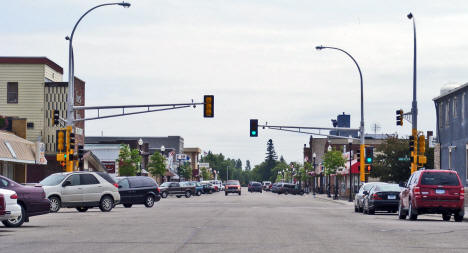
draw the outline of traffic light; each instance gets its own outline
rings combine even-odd
[[[258,119],[250,119],[250,137],[258,137]]]
[[[69,139],[70,150],[73,150],[75,146],[75,133],[71,132],[70,133],[70,137],[69,135],[70,141]]]
[[[361,158],[360,155],[361,157],[360,151],[361,150],[357,150],[357,162],[360,163],[361,159]]]
[[[372,164],[373,162],[373,151],[374,147],[366,147],[365,150],[365,163],[368,164]]]
[[[364,157],[361,157],[360,158],[360,164],[359,162],[360,168],[360,180],[361,182],[365,182],[366,181],[365,172],[365,166]],[[364,156],[365,152],[365,146],[364,144],[360,144],[360,149],[359,153],[363,155]]]
[[[415,138],[412,134],[410,137],[409,135],[409,146],[410,152],[413,152],[415,147]]]
[[[424,135],[420,135],[418,138],[418,150],[419,154],[423,155],[425,154],[425,150],[426,146],[425,137]]]
[[[396,115],[396,125],[403,126],[403,118],[404,118],[403,114],[403,110],[401,109],[399,110],[397,110],[396,113],[397,117]]]
[[[207,118],[213,118],[214,116],[214,95],[205,95],[204,98],[204,117]]]
[[[78,145],[77,155],[78,165],[79,168],[83,168],[83,161],[84,151],[85,153],[83,145]]]
[[[371,166],[369,164],[367,168],[368,172],[369,174],[371,170]]]
[[[52,124],[55,125],[59,125],[59,110],[53,110],[52,113]]]
[[[65,142],[66,130],[60,129],[61,130],[56,130],[56,150],[61,153],[64,151],[65,151]]]

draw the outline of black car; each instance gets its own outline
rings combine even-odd
[[[283,186],[279,188],[278,193],[279,194],[286,194],[300,195],[304,195],[304,190],[298,185],[289,183],[285,183],[281,185]]]
[[[174,195],[178,198],[180,198],[183,196],[187,197],[185,198],[190,198],[191,196],[196,194],[196,190],[195,185],[188,185],[183,182],[165,182],[161,185],[160,189],[161,197],[166,198],[170,195]]]
[[[398,209],[399,201],[399,197],[401,190],[398,184],[379,184],[381,185],[376,185],[371,188],[369,192],[365,192],[363,211],[362,213],[373,214],[377,211],[386,211],[396,213]]]
[[[262,193],[262,184],[258,182],[250,182],[248,185],[248,192],[258,192]]]
[[[361,186],[358,192],[358,193],[355,194],[354,204],[354,208],[355,212],[362,212],[363,210],[364,203],[364,199],[365,195],[364,192],[368,192],[373,186],[381,184],[387,184],[383,182],[369,182],[371,183],[366,183]]]
[[[134,176],[130,177],[118,177],[118,184],[119,192],[121,197],[120,202],[124,207],[129,208],[134,204],[143,204],[149,208],[153,206],[155,202],[159,201],[161,198],[159,193],[159,189],[158,185],[155,180],[149,177],[143,176]]]
[[[205,194],[211,194],[215,192],[216,191],[214,187],[211,183],[205,182],[201,182],[202,188],[203,186],[202,191],[202,193]]]
[[[274,183],[271,188],[271,192],[274,193],[278,193],[279,189],[282,187],[283,183],[277,182],[279,183]]]

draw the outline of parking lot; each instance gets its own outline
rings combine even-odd
[[[249,193],[245,187],[241,196],[235,195],[224,196],[222,192],[198,197],[182,198],[169,197],[160,201],[152,208],[146,208],[141,205],[128,209],[118,206],[109,213],[104,213],[95,208],[85,213],[79,213],[74,209],[62,209],[57,213],[35,217],[21,227],[13,229],[0,227],[0,252],[188,252],[342,252],[347,251],[360,252],[364,251],[391,252],[468,252],[468,243],[465,239],[468,232],[468,223],[443,222],[439,215],[421,215],[417,221],[399,220],[395,214],[379,213],[375,215],[366,215],[355,213],[352,204],[344,201],[334,201],[322,196],[311,196],[279,195],[268,192],[258,193]]]

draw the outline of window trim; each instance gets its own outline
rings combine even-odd
[[[7,104],[18,104],[19,98],[19,86],[18,82],[7,82],[7,87],[6,98]],[[15,94],[16,92],[16,100],[12,102],[11,100],[10,102],[9,95],[11,94]],[[10,85],[16,85],[16,91],[11,91]]]

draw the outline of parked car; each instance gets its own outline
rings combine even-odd
[[[203,189],[202,193],[207,194],[211,194],[215,192],[216,191],[214,186],[211,183],[207,182],[201,182],[200,184],[202,185]]]
[[[300,195],[304,195],[304,191],[299,185],[290,183],[283,183],[281,187],[279,188],[278,193],[279,194],[287,194]]]
[[[0,176],[0,188],[15,191],[18,197],[17,202],[21,207],[22,214],[16,219],[11,219],[3,221],[3,224],[8,227],[17,227],[21,226],[25,222],[29,222],[30,217],[39,215],[48,214],[50,209],[50,201],[46,197],[45,193],[41,186],[25,186],[18,183],[6,177]]]
[[[371,188],[375,185],[382,184],[387,184],[383,182],[371,182],[369,183],[364,183],[360,188],[358,192],[358,193],[355,194],[354,204],[354,208],[355,212],[363,212],[363,208],[365,192],[367,194]]]
[[[225,195],[226,196],[230,193],[238,193],[236,194],[241,195],[241,189],[240,182],[237,180],[229,180],[226,182]]]
[[[213,180],[209,181],[215,188],[217,192],[224,190],[224,187],[221,181],[217,180]]]
[[[130,177],[118,177],[118,189],[120,196],[120,202],[125,208],[129,208],[136,204],[144,204],[146,207],[150,208],[154,206],[155,202],[157,202],[161,199],[159,191],[158,185],[155,180],[149,177],[143,176],[134,176]]]
[[[160,193],[162,198],[166,198],[170,195],[174,195],[178,198],[185,196],[186,198],[190,198],[191,196],[195,194],[195,186],[188,185],[182,184],[178,182],[166,182],[160,185]]]
[[[195,187],[195,194],[196,196],[200,196],[203,192],[203,185],[199,182],[193,181],[189,181],[191,182],[186,182],[188,183]]]
[[[268,191],[270,190],[270,187],[272,183],[270,182],[272,181],[264,181],[262,182],[263,190]]]
[[[400,219],[405,219],[408,215],[410,220],[416,220],[419,215],[432,213],[441,214],[444,221],[449,221],[453,213],[455,222],[462,222],[464,215],[464,188],[456,171],[448,170],[421,170],[413,173],[406,184],[404,189],[400,194],[400,198],[398,212]]]
[[[22,214],[22,210],[21,206],[17,203],[17,199],[18,197],[16,193],[16,192],[9,190],[4,189],[0,189],[0,221],[4,222],[8,220],[14,219],[18,219]]]
[[[56,173],[49,176],[44,179],[39,183],[45,191],[47,198],[51,201],[50,208],[50,212],[57,212],[62,207],[75,208],[80,212],[86,212],[88,208],[99,207],[102,212],[110,212],[114,206],[120,202],[120,195],[118,191],[118,184],[113,185],[98,174],[94,172],[67,172],[65,173]]]
[[[248,185],[248,192],[258,192],[262,193],[262,184],[258,182],[250,182]]]
[[[367,194],[364,195],[363,213],[373,214],[377,211],[386,211],[396,213],[398,209],[399,200],[399,196],[401,189],[398,184],[377,184],[372,187]]]
[[[271,188],[271,192],[274,193],[278,193],[279,189],[282,187],[283,183],[279,182],[275,183],[274,183]]]

